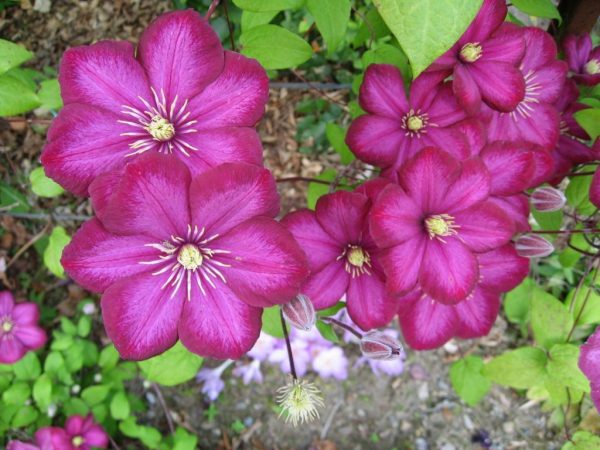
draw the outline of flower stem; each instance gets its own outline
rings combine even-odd
[[[280,313],[281,323],[285,339],[286,345],[289,361],[291,374],[294,380],[298,379],[296,372],[290,340],[286,322],[280,307]]]
[[[208,10],[205,16],[206,20],[209,20],[212,15],[214,12],[220,1],[221,0],[213,0],[210,5]]]
[[[588,288],[583,302],[581,308],[580,308],[566,339],[567,344],[569,342],[576,327],[585,309],[592,292],[593,286],[596,282],[599,270],[597,266],[594,274],[592,277],[591,284]],[[572,304],[575,304],[577,297],[574,296],[573,299]],[[593,266],[596,261],[595,258],[590,265]]]
[[[331,317],[322,317],[321,320],[330,322],[335,325],[351,333],[359,339],[363,338],[362,337],[362,334],[350,326],[338,320]]]

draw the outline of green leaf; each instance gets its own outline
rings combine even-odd
[[[277,11],[289,9],[296,9],[302,7],[304,4],[305,0],[233,0],[234,4],[241,9],[256,12]]]
[[[575,288],[570,291],[566,299],[566,304],[569,310],[571,310],[573,319],[577,321],[576,325],[600,324],[600,295],[596,292],[594,288],[586,285],[582,285],[578,292]],[[575,303],[572,307],[573,301]]]
[[[331,56],[345,37],[350,17],[351,4],[349,0],[307,0],[307,7],[309,12],[315,19],[316,24],[327,46],[327,53]]]
[[[317,313],[319,317],[324,317],[331,316],[335,315],[335,314],[346,306],[346,303],[340,301],[333,306],[326,309],[321,310]]]
[[[591,214],[595,208],[591,203],[589,199],[589,192],[592,180],[592,175],[588,176],[582,176],[572,177],[569,181],[569,183],[565,191],[565,195],[570,205],[576,208],[577,211],[584,215]]]
[[[539,289],[531,278],[526,278],[521,284],[511,291],[506,294],[504,300],[504,310],[508,320],[513,323],[520,324],[526,324],[530,319],[531,300],[532,300],[534,290]]]
[[[13,365],[13,370],[15,375],[17,379],[22,380],[34,380],[41,375],[41,365],[38,356],[33,352],[28,352],[22,359]]]
[[[38,96],[41,103],[41,107],[46,109],[57,110],[63,106],[63,102],[61,96],[59,83],[57,79],[44,80],[40,85],[40,89],[38,92]]]
[[[329,186],[325,184],[321,183],[310,182],[308,185],[307,194],[307,205],[309,209],[314,209],[319,198],[329,192]],[[327,169],[322,173],[314,178],[316,178],[320,180],[333,182],[336,177],[337,173],[335,169]]]
[[[16,44],[0,38],[0,75],[32,58],[34,55],[22,46]]]
[[[574,117],[579,124],[587,133],[593,142],[600,134],[600,109],[584,109],[574,113]]]
[[[23,405],[28,398],[30,397],[31,393],[31,389],[28,383],[24,382],[14,382],[2,395],[2,399],[4,403],[8,404]]]
[[[257,59],[265,69],[283,69],[298,66],[311,58],[313,52],[311,46],[299,36],[279,26],[267,24],[255,27],[242,33],[240,37],[240,42],[243,46],[242,53],[246,56]]]
[[[36,381],[33,386],[33,398],[41,410],[46,410],[50,404],[52,400],[52,382],[47,374],[42,374]]]
[[[322,337],[331,342],[336,343],[340,343],[339,337],[337,335],[333,326],[332,325],[321,320],[317,320],[316,327],[320,333]]]
[[[449,371],[451,383],[457,393],[468,405],[473,406],[479,402],[484,397],[491,387],[491,383],[487,378],[483,376],[481,372],[484,366],[483,360],[477,356],[468,356],[453,363]]]
[[[352,43],[353,47],[359,47],[371,39],[376,40],[388,35],[392,34],[376,9],[371,9],[364,15],[365,19],[361,23]]]
[[[146,379],[153,381],[166,386],[172,386],[183,383],[192,379],[198,372],[203,362],[202,358],[188,350],[178,341],[173,347],[160,355],[138,363]],[[172,369],[177,367],[177,371]]]
[[[365,68],[372,64],[390,64],[394,65],[400,69],[405,86],[408,86],[412,77],[411,70],[407,56],[400,48],[389,44],[382,44],[375,49],[365,52],[362,57],[363,68]]]
[[[98,365],[105,370],[109,370],[115,367],[119,360],[119,354],[113,345],[110,344],[104,348],[100,353]]]
[[[551,348],[555,344],[565,342],[568,334],[573,325],[573,319],[565,305],[552,295],[540,289],[534,291],[531,309],[531,325],[535,339],[538,343],[547,349]]]
[[[41,197],[56,197],[64,192],[63,188],[45,175],[44,168],[42,167],[38,167],[31,172],[29,177],[32,187],[32,191],[37,195]]]
[[[116,420],[123,420],[127,418],[130,414],[130,405],[126,395],[124,391],[120,391],[114,395],[111,401],[110,406],[110,412],[112,417]]]
[[[558,11],[557,7],[553,4],[551,0],[513,0],[512,3],[516,8],[528,15],[533,16],[552,19],[558,19],[559,23],[561,23],[562,19]]]
[[[242,33],[253,28],[261,25],[268,24],[278,13],[278,11],[254,12],[246,10],[242,12],[241,21],[241,25]]]
[[[11,423],[12,427],[18,428],[25,427],[31,424],[38,418],[39,414],[35,408],[31,406],[23,406],[17,411],[13,418]]]
[[[342,164],[349,164],[356,158],[345,143],[346,131],[342,127],[332,122],[326,123],[326,134],[327,138],[334,149],[340,156]]]
[[[40,105],[39,98],[33,90],[22,81],[5,74],[0,77],[0,116],[10,116],[20,114],[34,109]]]
[[[563,218],[563,210],[548,212],[542,212],[532,208],[531,211],[536,221],[542,229],[547,230],[559,230],[562,224]]]
[[[77,327],[77,334],[82,337],[87,337],[91,331],[92,321],[90,317],[91,316],[84,315],[86,316],[82,316],[78,322]]]
[[[87,415],[90,409],[86,403],[82,399],[74,397],[76,398],[71,398],[66,401],[64,405],[64,413],[67,415],[74,415],[76,414],[84,416]]]
[[[107,397],[110,390],[110,386],[104,385],[97,385],[88,387],[81,392],[81,398],[90,408],[98,404],[103,402]]]
[[[461,36],[475,17],[481,6],[483,0],[373,0],[379,12],[407,55],[412,67],[412,71],[415,78],[423,71],[436,59],[449,49]]]
[[[284,334],[281,323],[280,311],[280,307],[277,305],[267,308],[263,308],[262,319],[262,331],[274,337],[279,338],[284,338]]]
[[[540,349],[532,347],[523,347],[515,350],[509,351],[495,358],[487,363],[482,370],[482,374],[492,381],[499,384],[519,389],[527,389],[541,383],[547,374],[545,368],[547,360],[545,352]]]
[[[197,436],[187,432],[186,430],[180,427],[177,427],[174,437],[174,445],[173,450],[195,450],[197,447],[198,440]]]
[[[63,268],[61,262],[62,253],[65,246],[70,242],[71,238],[63,227],[57,226],[54,227],[50,236],[48,245],[44,252],[43,259],[45,265],[51,273],[60,278],[64,278],[65,277]]]
[[[557,344],[550,349],[547,368],[548,375],[557,382],[564,386],[582,391],[588,393],[590,392],[590,383],[578,367],[578,363],[580,351],[579,347],[571,344]]]
[[[571,441],[568,441],[563,445],[561,450],[600,450],[600,437],[588,431],[582,431],[577,431],[572,437]]]
[[[13,212],[26,212],[30,210],[30,207],[25,196],[13,188],[4,184],[0,183],[0,206],[4,208],[9,209]]]

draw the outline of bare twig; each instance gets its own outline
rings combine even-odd
[[[229,17],[228,9],[227,4],[227,0],[223,0],[222,4],[226,20],[228,26],[230,42],[232,51],[236,51],[234,37],[234,29]]]
[[[322,90],[317,87],[312,83],[304,78],[300,73],[295,70],[291,69],[291,71],[295,76],[308,85],[308,87],[314,90],[319,93],[322,97],[327,99],[332,102],[338,104],[344,111],[349,112],[348,108],[346,104],[330,96]]]
[[[12,217],[17,219],[38,220],[42,220],[46,221],[50,220],[58,222],[71,221],[84,221],[88,220],[92,218],[92,216],[84,215],[59,214],[51,213],[22,213],[7,211],[0,211],[0,216],[7,216]]]
[[[50,227],[51,223],[49,221],[39,233],[34,236],[20,249],[17,252],[10,261],[6,264],[6,270],[12,266],[16,262],[20,256],[24,253],[40,239],[44,236]]]
[[[171,414],[166,404],[164,397],[160,388],[156,383],[152,383],[152,386],[156,394],[160,404],[165,414],[170,431],[173,436],[175,433],[175,429],[171,415]]]
[[[331,410],[321,431],[320,437],[321,441],[325,439],[334,419],[335,415],[339,409],[343,404],[343,401],[340,399],[338,399]]]

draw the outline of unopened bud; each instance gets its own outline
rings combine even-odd
[[[536,210],[544,212],[558,211],[564,207],[567,200],[562,191],[551,187],[539,187],[532,193],[530,198],[531,204]]]
[[[537,235],[528,234],[520,236],[515,242],[515,248],[518,254],[523,257],[531,258],[544,257],[550,255],[554,250],[553,244],[547,240]]]
[[[364,356],[371,359],[380,360],[391,360],[400,358],[403,353],[403,348],[399,341],[381,331],[373,330],[363,335],[360,342],[360,347]]]
[[[303,294],[299,294],[292,300],[288,303],[281,306],[283,315],[287,322],[296,328],[305,331],[309,331],[315,324],[316,320],[316,316],[313,304],[309,298]]]

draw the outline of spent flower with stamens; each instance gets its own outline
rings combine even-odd
[[[143,32],[137,48],[127,41],[102,41],[92,45],[72,48],[65,52],[59,70],[59,79],[64,105],[48,131],[48,141],[41,158],[46,174],[67,189],[80,196],[87,196],[90,183],[99,175],[108,171],[119,170],[140,155],[151,152],[171,154],[183,161],[192,173],[196,174],[225,162],[245,162],[262,166],[262,147],[254,126],[262,117],[268,97],[268,79],[264,70],[255,60],[224,50],[217,35],[198,13],[191,10],[171,12],[160,16]]]
[[[278,395],[276,400],[282,408],[280,413],[280,417],[285,414],[285,421],[290,422],[294,427],[300,424],[307,423],[319,418],[319,413],[318,408],[324,408],[324,401],[319,389],[314,384],[302,379],[292,379],[289,383],[278,389]]]
[[[149,153],[129,163],[115,184],[92,190],[92,201],[101,213],[80,228],[64,251],[62,261],[67,273],[82,286],[102,294],[102,312],[107,333],[122,356],[128,359],[144,359],[162,353],[180,340],[190,350],[200,355],[224,359],[238,358],[251,348],[260,333],[262,308],[283,303],[296,296],[307,274],[306,257],[289,232],[273,219],[280,207],[274,179],[267,170],[248,164],[225,164],[193,177],[181,161],[168,155]],[[96,179],[95,186],[100,182],[115,183],[115,178]]]

